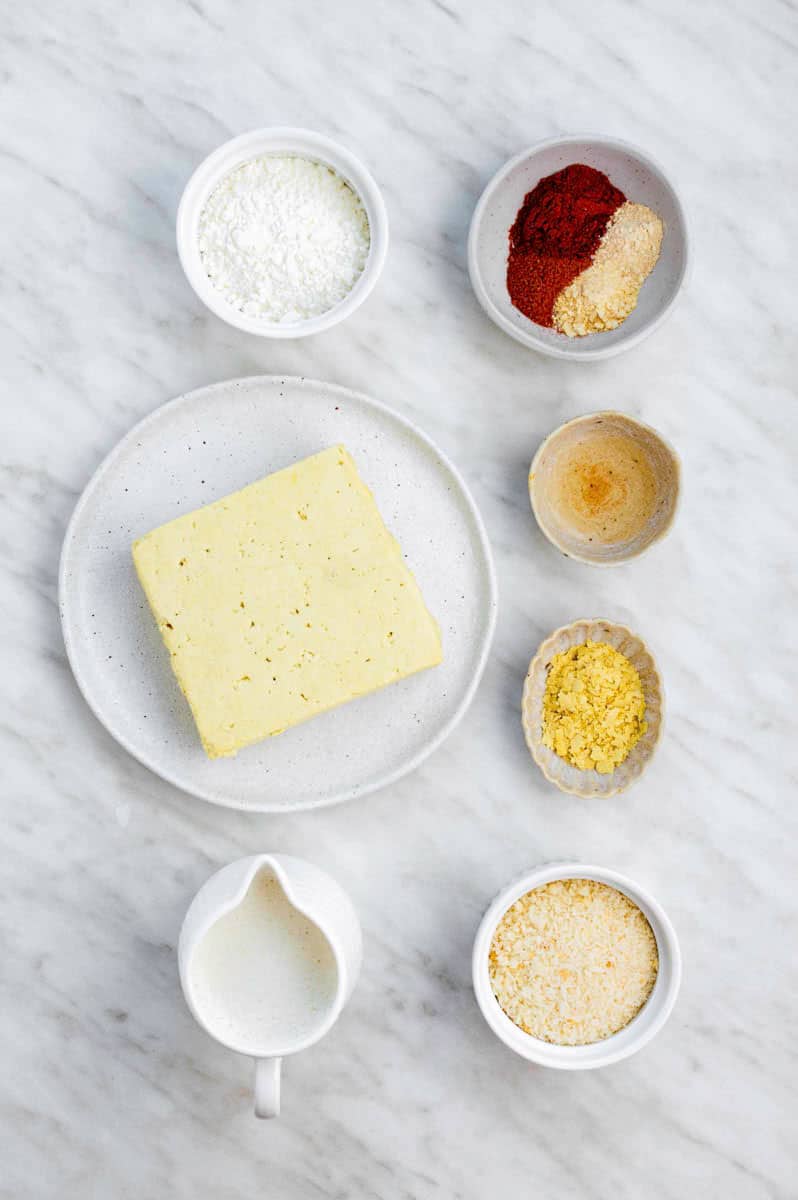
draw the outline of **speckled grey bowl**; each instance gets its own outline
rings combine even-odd
[[[650,761],[660,739],[664,717],[664,696],[661,678],[654,659],[645,643],[626,627],[603,619],[594,618],[578,620],[555,631],[542,643],[530,664],[523,691],[522,704],[522,724],[530,753],[546,779],[564,792],[585,798],[610,797],[626,789],[640,777]],[[639,673],[645,700],[645,717],[648,728],[624,761],[610,774],[575,768],[542,743],[542,710],[548,672],[553,656],[588,640],[610,644],[627,658]]]
[[[488,315],[505,332],[528,347],[550,356],[581,361],[607,358],[633,347],[657,328],[670,313],[688,272],[689,240],[685,213],[675,189],[660,167],[645,153],[622,140],[596,135],[555,137],[527,149],[506,163],[489,182],[477,204],[471,223],[468,244],[469,275],[477,298]],[[574,339],[534,323],[511,304],[506,284],[509,231],[527,194],[543,178],[577,161],[606,173],[631,201],[647,204],[662,218],[665,227],[660,259],[642,288],[636,308],[619,328]]]

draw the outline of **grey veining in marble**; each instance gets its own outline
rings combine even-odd
[[[550,1200],[786,1200],[797,1192],[789,1113],[796,1105],[796,586],[795,229],[798,18],[790,0],[467,4],[198,0],[184,3],[8,0],[0,22],[0,305],[3,364],[0,761],[3,781],[2,1128],[0,1195],[16,1198],[433,1199],[536,1195]],[[65,665],[54,584],[61,538],[74,501],[100,458],[136,420],[172,396],[202,384],[255,371],[305,374],[365,390],[414,418],[450,453],[470,481],[496,550],[502,604],[494,652],[475,704],[459,730],[416,774],[379,795],[338,809],[275,819],[215,810],[162,784],[116,746],[87,710]],[[691,283],[671,321],[635,351],[606,363],[574,365],[537,358],[489,324],[469,291],[463,246],[474,201],[496,166],[525,145],[559,132],[589,130],[628,137],[662,161],[680,187],[691,216],[697,258]],[[393,230],[388,264],[375,294],[349,322],[310,341],[277,345],[235,332],[204,311],[181,276],[172,229],[181,188],[197,161],[229,135],[271,122],[316,126],[360,152],[383,187]],[[604,1072],[561,1074],[532,1069],[494,1040],[470,993],[469,949],[480,914],[498,887],[525,866],[568,855],[624,869],[659,896],[680,932],[685,960],[684,988],[670,1025],[641,1055]],[[180,921],[195,888],[219,863],[262,848],[301,854],[330,869],[354,896],[365,928],[365,971],[350,1006],[325,1042],[285,1065],[284,1117],[266,1126],[250,1117],[250,1065],[209,1042],[181,1004],[173,952]],[[665,742],[644,781],[626,797],[590,804],[553,792],[531,765],[517,721],[521,680],[536,644],[561,622],[595,614],[625,621],[651,641],[664,672],[669,708]],[[673,535],[638,563],[603,573],[560,559],[534,528],[525,489],[527,465],[541,438],[565,417],[612,405],[661,428],[684,457],[685,501]]]

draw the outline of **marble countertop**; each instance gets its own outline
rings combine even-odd
[[[164,5],[35,0],[6,9],[2,31],[2,333],[4,365],[2,554],[3,1000],[3,1197],[406,1198],[524,1196],[608,1200],[763,1199],[796,1195],[787,1113],[795,1103],[795,552],[795,276],[789,265],[796,190],[796,16],[785,3],[501,3],[479,7],[442,0],[324,6],[209,0]],[[55,600],[59,546],[74,502],[99,460],[134,422],[169,398],[206,383],[255,372],[304,374],[365,390],[418,421],[454,459],[470,482],[494,546],[502,605],[493,654],[474,705],[454,736],[414,774],[378,795],[332,810],[275,818],[217,810],[163,784],[117,746],[88,712],[66,665]],[[463,245],[476,196],[503,159],[553,133],[587,130],[627,137],[658,157],[679,185],[692,219],[696,260],[691,284],[668,324],[627,356],[587,366],[544,360],[511,341],[487,320],[469,290]],[[307,124],[346,142],[368,162],[384,190],[393,236],[385,274],[369,302],[341,327],[291,345],[236,333],[204,310],[185,282],[175,253],[173,223],[181,188],[199,159],[230,135],[267,123]],[[562,856],[596,861],[631,874],[660,898],[678,928],[685,960],[683,991],[666,1030],[638,1056],[604,1071],[564,1074],[533,1068],[497,1042],[480,1017],[470,987],[469,951],[480,915],[497,889],[521,869]],[[283,1118],[265,1125],[250,1116],[250,1063],[211,1043],[188,1016],[177,985],[174,941],[195,888],[222,862],[266,848],[301,854],[328,868],[354,896],[365,930],[365,969],[349,1008],[324,1042],[285,1065]],[[554,626],[593,614],[623,620],[649,639],[663,670],[670,709],[665,740],[645,779],[625,797],[590,804],[556,793],[532,766],[518,727],[519,690],[532,651]],[[681,451],[685,500],[674,533],[642,561],[602,573],[559,558],[534,528],[525,489],[527,465],[542,437],[565,418],[612,406],[655,424]]]

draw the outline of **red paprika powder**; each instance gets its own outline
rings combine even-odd
[[[611,183],[607,175],[583,164],[573,164],[541,180],[526,196],[509,234],[510,245],[507,272],[507,287],[513,305],[538,325],[553,327],[553,304],[560,292],[588,267],[613,214],[626,200],[625,195]]]

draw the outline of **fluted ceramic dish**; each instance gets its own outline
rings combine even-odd
[[[680,493],[680,461],[673,447],[653,428],[619,412],[604,411],[576,418],[560,426],[545,439],[534,456],[529,472],[529,491],[532,508],[541,531],[562,554],[589,565],[612,566],[638,557],[668,533],[676,516]],[[651,467],[656,482],[657,492],[654,508],[643,527],[627,539],[604,542],[589,540],[586,534],[573,528],[558,507],[555,486],[557,468],[562,455],[578,443],[589,441],[592,434],[612,432],[635,441]]]
[[[661,678],[654,659],[644,642],[626,627],[603,619],[581,619],[557,630],[542,643],[530,664],[524,687],[522,701],[522,724],[530,753],[546,779],[564,792],[585,798],[610,797],[625,790],[639,778],[648,764],[660,739],[664,716],[664,698]],[[647,729],[625,760],[611,774],[601,774],[594,770],[582,770],[572,766],[542,743],[542,709],[548,671],[554,655],[590,640],[610,644],[627,658],[638,672],[644,692]]]

